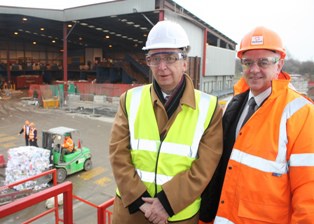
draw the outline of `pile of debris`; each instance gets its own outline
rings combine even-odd
[[[50,162],[50,151],[42,148],[30,146],[21,146],[23,147],[13,148],[8,150],[8,160],[5,175],[5,185],[7,185],[39,174],[49,169],[51,165]],[[34,181],[29,181],[14,187],[15,190],[22,190],[31,189],[38,190],[47,187],[47,183],[40,183],[43,181],[37,180],[32,180]]]

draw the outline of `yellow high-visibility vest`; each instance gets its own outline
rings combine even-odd
[[[130,140],[132,161],[138,174],[145,185],[149,194],[153,197],[162,190],[161,186],[172,179],[175,175],[190,168],[193,162],[198,156],[198,149],[201,138],[205,130],[209,125],[217,104],[217,98],[199,91],[195,89],[196,109],[190,107],[186,105],[181,105],[183,110],[179,112],[174,122],[170,128],[164,140],[161,141],[157,123],[151,100],[150,89],[151,85],[139,86],[128,91],[126,99],[126,107],[128,118],[130,133]],[[199,197],[194,202],[178,213],[168,219],[171,221],[177,221],[190,218],[197,213],[200,207],[201,198]]]

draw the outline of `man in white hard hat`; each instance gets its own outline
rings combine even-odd
[[[147,224],[151,223],[158,224],[170,223],[185,224],[198,224],[201,194],[213,175],[222,153],[222,111],[217,102],[217,98],[194,89],[193,82],[186,73],[188,64],[187,57],[189,46],[189,41],[186,33],[179,24],[169,21],[161,21],[156,24],[149,33],[146,45],[143,49],[147,51],[146,60],[153,74],[153,83],[131,89],[120,96],[120,105],[113,124],[110,140],[110,160],[117,187],[116,195],[113,212],[113,224]]]

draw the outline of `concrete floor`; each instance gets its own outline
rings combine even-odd
[[[108,140],[114,115],[118,105],[103,105],[87,104],[81,103],[77,105],[72,104],[72,108],[66,107],[55,109],[45,109],[32,104],[27,97],[27,91],[16,91],[9,97],[3,97],[0,100],[0,152],[7,162],[7,149],[21,146],[25,144],[23,137],[18,135],[25,120],[27,119],[35,123],[39,134],[38,145],[41,146],[41,131],[58,126],[66,126],[81,130],[82,143],[91,149],[92,155],[93,168],[89,171],[84,171],[68,176],[66,180],[73,182],[73,193],[78,196],[96,205],[98,205],[113,197],[115,193],[115,183],[112,174],[108,158]],[[96,209],[77,200],[73,200],[73,207],[74,221],[76,224],[97,223],[97,213]],[[44,202],[30,208],[1,219],[0,222],[4,224],[11,223],[20,223],[46,210]],[[33,223],[55,223],[53,215],[49,215]],[[0,168],[0,185],[3,185],[3,181],[5,177],[5,168]],[[60,208],[60,214],[62,217],[62,208]]]

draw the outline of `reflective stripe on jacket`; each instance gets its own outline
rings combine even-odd
[[[274,223],[286,224],[295,223],[314,223],[314,203],[313,199],[314,191],[314,142],[311,128],[314,123],[313,108],[313,103],[287,87],[291,78],[286,74],[281,73],[279,80],[273,80],[272,87],[272,92],[270,96],[241,129],[234,145],[227,167],[217,215],[214,224],[251,223],[249,224]],[[240,93],[246,90],[246,86],[236,86]]]
[[[149,193],[152,197],[162,190],[161,186],[172,179],[175,175],[190,168],[191,165],[198,156],[198,149],[200,140],[205,130],[208,126],[215,109],[216,108],[217,98],[195,90],[195,94],[197,106],[196,110],[182,104],[182,110],[177,116],[174,122],[170,128],[164,140],[161,140],[156,119],[154,113],[153,107],[151,103],[150,89],[151,85],[147,85],[132,89],[128,92],[126,100],[126,106],[130,130],[131,151],[132,161],[141,179],[146,186]],[[180,212],[171,217],[169,221],[176,221],[190,218],[198,212],[200,204],[200,198],[199,198]]]
[[[37,138],[36,133],[35,135],[36,128],[30,128],[29,133],[29,139],[32,140]]]

